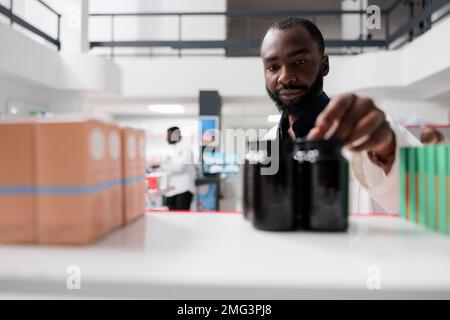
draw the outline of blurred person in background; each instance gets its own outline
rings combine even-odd
[[[168,174],[168,187],[169,191],[165,194],[166,204],[170,210],[190,210],[191,204],[195,190],[195,180],[196,174],[193,162],[193,157],[192,148],[182,139],[181,130],[177,127],[172,127],[167,130],[167,141],[171,148],[170,156],[160,166],[152,166],[153,169],[157,169]]]
[[[440,131],[435,128],[429,127],[423,127],[421,131],[420,137],[420,141],[424,144],[437,144],[445,141],[444,135],[440,132]]]

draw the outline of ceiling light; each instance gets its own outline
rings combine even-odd
[[[19,110],[15,107],[10,107],[9,111],[11,115],[17,115],[19,112]]]
[[[148,108],[148,110],[156,113],[165,114],[181,114],[185,113],[185,110],[183,106],[181,105],[149,105]]]

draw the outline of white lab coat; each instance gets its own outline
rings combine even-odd
[[[408,130],[393,120],[389,117],[387,117],[396,138],[396,142],[397,146],[395,160],[391,170],[388,175],[378,166],[371,162],[366,152],[352,153],[350,161],[350,166],[352,175],[357,182],[359,186],[354,186],[354,190],[358,190],[356,196],[360,194],[353,202],[351,213],[367,213],[366,210],[373,208],[373,204],[368,203],[371,199],[387,213],[399,213],[399,170],[399,153],[400,147],[409,146],[421,146],[420,141],[413,136]],[[370,195],[369,199],[364,193],[365,190]],[[370,212],[378,212],[376,208]]]
[[[363,214],[372,213],[399,213],[399,148],[405,146],[420,146],[421,144],[408,130],[387,116],[387,119],[395,135],[397,146],[395,160],[391,170],[387,176],[383,169],[373,163],[369,158],[366,152],[344,152],[344,156],[349,160],[350,165],[350,169],[349,194],[350,192],[349,207],[350,213],[359,213]],[[277,125],[270,130],[264,139],[275,139],[277,132]]]
[[[193,163],[193,157],[192,148],[182,140],[181,141],[170,146],[171,150],[170,155],[165,162],[161,165],[160,170],[168,174],[168,185],[169,191],[164,195],[168,197],[174,196],[188,191],[194,194],[195,192],[195,180],[196,174],[195,167]]]

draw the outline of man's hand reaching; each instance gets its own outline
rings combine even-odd
[[[350,151],[358,152],[367,151],[372,162],[379,166],[388,174],[394,162],[396,146],[395,136],[385,116],[384,112],[375,106],[374,102],[370,99],[358,96],[354,94],[343,94],[333,99],[319,116],[316,121],[315,126],[308,135],[308,139],[318,139],[339,138],[343,141]]]

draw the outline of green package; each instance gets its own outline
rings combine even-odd
[[[447,147],[447,173],[446,171],[447,177],[447,233],[450,234],[450,144],[448,144]]]
[[[418,212],[419,214],[418,218],[418,222],[423,225],[427,224],[426,218],[427,216],[427,188],[426,165],[426,150],[423,146],[417,149],[418,171]]]
[[[401,147],[403,148],[400,148],[400,188],[400,216],[405,219],[407,218],[408,196],[408,183],[409,183],[407,178],[408,162],[408,151],[409,149],[405,147]]]
[[[438,221],[437,225],[439,232],[445,233],[447,229],[447,207],[447,192],[446,187],[447,181],[446,177],[447,173],[447,151],[446,145],[442,144],[436,145],[437,159],[437,163],[438,185],[438,208],[437,213]]]
[[[407,213],[407,218],[412,221],[417,221],[416,216],[417,218],[417,159],[417,148],[409,148],[408,153],[408,165],[409,187],[409,206],[408,204],[409,209]]]
[[[427,225],[431,228],[436,229],[436,205],[437,201],[436,192],[436,184],[437,180],[436,173],[436,159],[435,152],[436,148],[432,145],[425,147],[426,149],[427,160],[426,161],[427,167],[428,183],[427,187],[428,191],[427,198],[428,209],[427,216]]]

